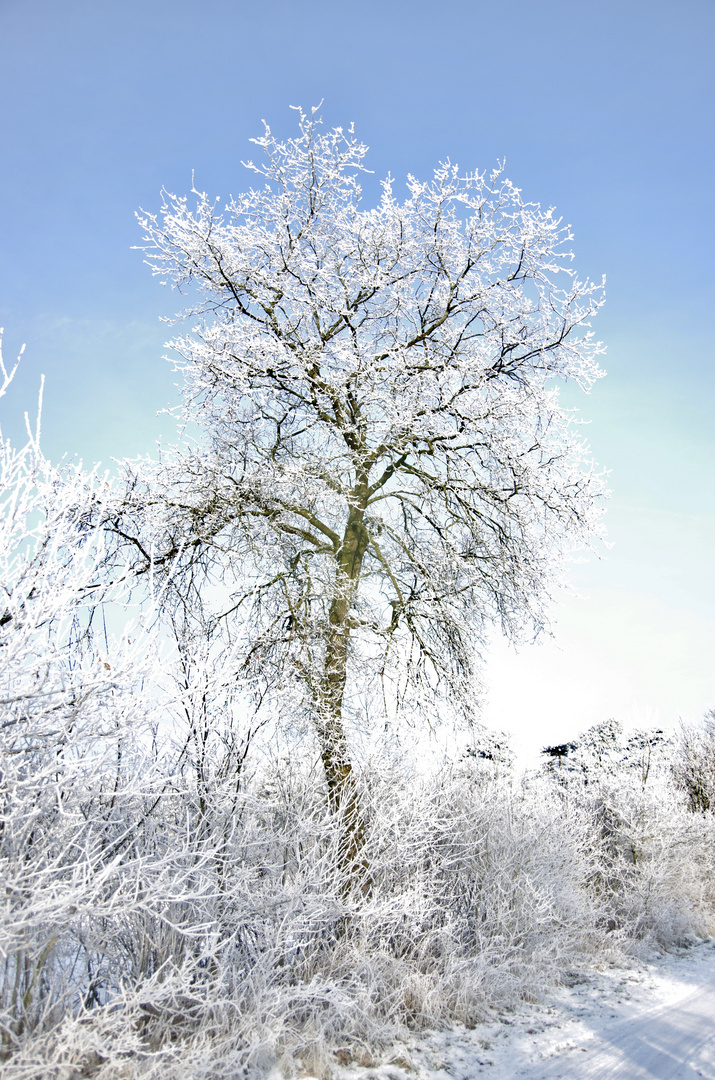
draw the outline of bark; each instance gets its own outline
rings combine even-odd
[[[368,544],[368,534],[363,522],[365,509],[354,505],[350,511],[341,546],[338,552],[334,595],[330,606],[324,670],[319,691],[318,714],[316,722],[331,811],[341,819],[340,862],[344,894],[359,886],[364,891],[368,886],[367,863],[362,853],[365,841],[365,825],[361,810],[342,717],[343,700],[347,674],[348,653],[351,629],[350,612],[358,588],[363,558]]]

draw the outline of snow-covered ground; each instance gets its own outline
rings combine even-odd
[[[499,1080],[577,1080],[595,1078],[614,1080],[715,1080],[715,940],[650,962],[636,962],[627,968],[611,966],[595,972],[564,972],[564,985],[539,1004],[523,1004],[517,1009],[498,1013],[472,1030],[456,1026],[447,1030],[416,1035],[393,1045],[378,1061],[335,1065],[334,1074],[337,1080],[465,1080],[482,1075]]]

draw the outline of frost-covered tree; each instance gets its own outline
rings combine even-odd
[[[447,161],[425,182],[409,176],[404,201],[386,179],[377,207],[364,208],[358,178],[367,148],[340,128],[323,133],[316,113],[299,116],[298,136],[281,143],[268,128],[256,142],[264,157],[248,165],[258,185],[222,206],[194,189],[194,202],[166,193],[161,215],[142,214],[147,257],[156,275],[195,298],[186,313],[191,328],[172,342],[185,380],[185,418],[203,437],[132,474],[129,495],[114,517],[115,531],[137,548],[139,565],[170,563],[181,604],[215,600],[214,613],[245,636],[245,662],[263,688],[298,695],[317,735],[331,806],[346,815],[352,852],[362,839],[345,720],[380,675],[385,704],[434,712],[437,698],[466,713],[472,708],[474,657],[486,627],[495,620],[512,640],[546,627],[546,606],[565,552],[593,534],[603,482],[591,466],[572,415],[559,404],[557,383],[572,380],[587,391],[599,374],[589,320],[601,303],[601,287],[578,280],[570,266],[569,230],[496,172],[464,173]]]
[[[710,709],[706,713],[700,726],[683,724],[676,743],[676,751],[673,762],[673,773],[677,785],[687,796],[690,811],[704,813],[715,809],[715,709]]]
[[[571,742],[546,747],[541,751],[545,758],[544,769],[547,774],[563,783],[578,781],[586,786],[606,783],[618,786],[626,774],[636,778],[643,788],[648,781],[654,761],[654,755],[661,759],[666,749],[667,743],[662,729],[634,730],[629,735],[625,734],[621,723],[612,718],[593,726]]]

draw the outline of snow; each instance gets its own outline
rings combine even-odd
[[[564,986],[549,993],[540,1004],[524,1004],[513,1010],[497,1012],[472,1030],[457,1025],[445,1030],[416,1034],[389,1047],[380,1060],[340,1065],[340,1054],[333,1074],[336,1080],[467,1080],[482,1075],[505,1080],[583,1080],[587,1078],[615,1080],[715,1080],[715,941],[711,940],[673,954],[626,968],[612,965],[595,972],[564,972]]]

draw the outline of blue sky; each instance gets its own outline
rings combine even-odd
[[[711,0],[606,0],[596,5],[564,0],[444,0],[439,6],[418,0],[269,2],[157,0],[0,0],[0,325],[4,325],[6,358],[27,341],[24,368],[0,415],[5,433],[18,434],[23,410],[33,410],[40,372],[47,376],[43,445],[51,457],[80,455],[87,463],[151,451],[159,433],[170,438],[171,424],[155,412],[176,399],[171,369],[161,358],[167,330],[157,319],[180,305],[143,267],[134,210],[158,208],[161,185],[184,194],[195,170],[197,186],[224,197],[247,186],[241,165],[264,116],[279,134],[294,130],[289,105],[323,103],[326,124],[354,124],[371,149],[365,199],[373,199],[381,176],[427,175],[440,158],[483,169],[506,157],[506,173],[530,199],[555,206],[575,232],[576,265],[581,275],[607,276],[608,302],[595,327],[607,344],[607,377],[580,406],[591,422],[589,436],[596,459],[612,470],[607,558],[574,567],[570,579],[584,598],[564,597],[555,606],[557,641],[514,653],[497,642],[487,671],[487,721],[514,730],[528,749],[612,716],[631,722],[671,724],[715,704],[714,441],[715,359],[710,328],[715,280],[712,197],[715,6]]]

